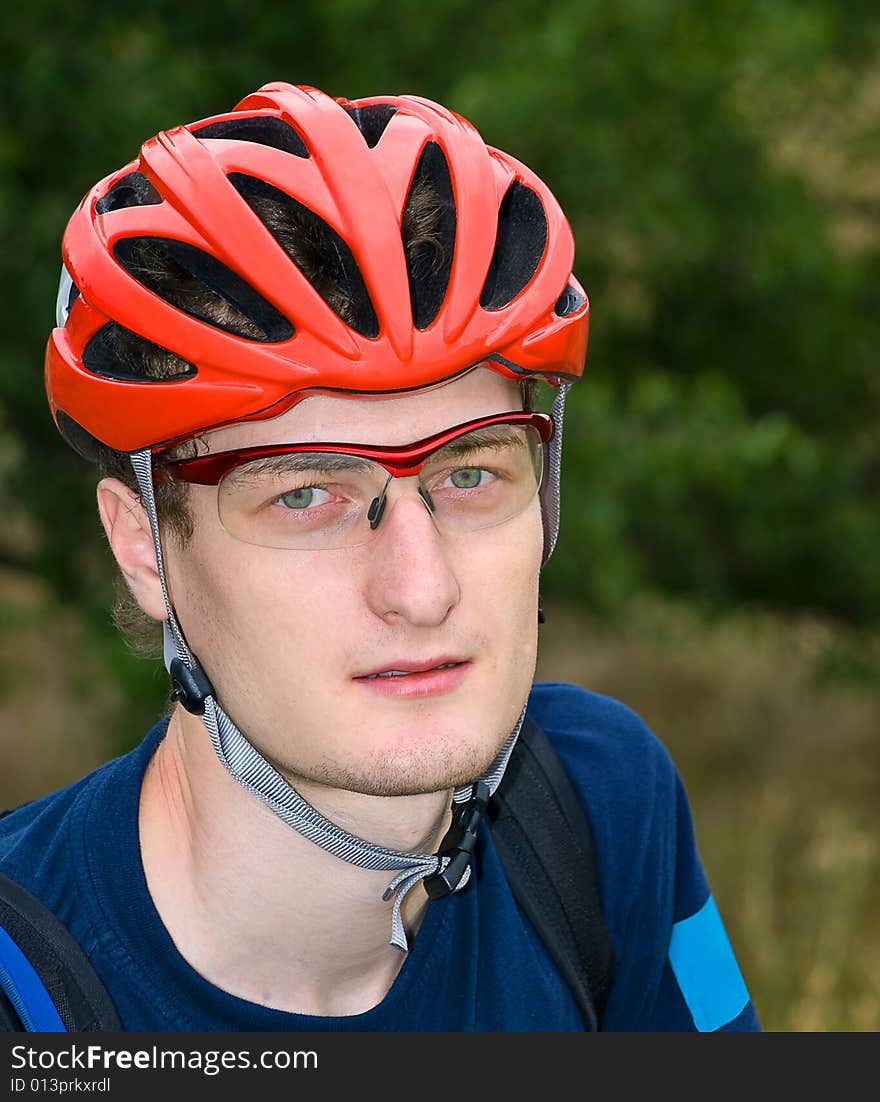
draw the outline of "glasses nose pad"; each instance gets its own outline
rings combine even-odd
[[[371,530],[375,530],[378,526],[384,513],[387,501],[387,497],[384,491],[381,496],[373,499],[368,510],[367,515]]]
[[[369,522],[371,530],[375,531],[381,521],[384,514],[387,503],[387,489],[393,475],[389,474],[380,494],[380,495],[373,499],[367,511],[367,518]]]

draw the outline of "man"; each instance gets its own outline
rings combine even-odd
[[[514,158],[486,146],[468,121],[416,96],[337,101],[314,89],[275,83],[244,99],[233,111],[162,133],[144,144],[138,160],[98,183],[66,230],[58,325],[47,347],[46,378],[52,412],[65,439],[102,468],[97,505],[109,543],[136,606],[162,627],[175,704],[135,750],[64,790],[18,810],[0,823],[0,869],[48,905],[84,948],[128,1030],[584,1030],[586,1022],[541,939],[514,900],[490,832],[480,823],[472,858],[444,847],[456,807],[482,809],[503,778],[526,713],[546,731],[587,812],[595,842],[602,905],[617,962],[601,1024],[606,1030],[757,1030],[757,1020],[699,864],[683,788],[662,746],[626,706],[573,685],[535,684],[539,572],[556,539],[564,393],[583,371],[589,305],[572,272],[572,232],[547,186]],[[552,415],[532,412],[538,381],[556,390]]]

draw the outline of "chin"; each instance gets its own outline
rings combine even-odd
[[[296,787],[298,780],[338,790],[375,796],[403,796],[445,791],[477,780],[488,770],[517,720],[528,689],[508,683],[493,690],[422,698],[417,701],[379,701],[371,708],[323,710],[302,717],[302,722],[274,724],[264,715],[259,723],[241,727],[270,762]],[[278,731],[297,731],[299,746],[279,742]],[[277,710],[295,715],[298,710],[295,701]],[[499,710],[498,700],[512,701],[514,706]]]
[[[416,795],[445,791],[475,781],[490,767],[509,732],[505,732],[496,738],[487,738],[475,746],[472,729],[468,734],[457,736],[449,732],[430,738],[385,740],[368,755],[346,762],[341,758],[321,763],[311,772],[309,779],[333,788],[379,797]]]

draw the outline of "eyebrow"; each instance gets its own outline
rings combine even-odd
[[[250,461],[229,471],[224,479],[233,482],[244,482],[266,475],[281,475],[307,471],[319,474],[330,474],[342,472],[355,472],[371,469],[374,464],[369,460],[356,456],[317,451],[276,455]]]
[[[485,426],[453,440],[443,448],[443,452],[459,456],[467,455],[482,448],[523,448],[527,447],[525,434],[521,430],[508,426]]]

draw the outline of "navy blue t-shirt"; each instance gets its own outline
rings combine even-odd
[[[319,1017],[271,1009],[233,996],[204,979],[177,950],[151,899],[141,863],[138,832],[139,795],[146,766],[168,727],[165,716],[138,747],[64,789],[26,805],[0,821],[0,870],[36,895],[64,922],[85,950],[113,998],[125,1031],[578,1031],[584,1028],[574,1000],[532,927],[513,900],[488,831],[482,827],[470,884],[457,894],[431,901],[399,975],[382,1001],[367,1012],[349,1016]],[[570,684],[539,682],[533,686],[528,711],[549,736],[581,795],[594,832],[603,907],[618,963],[601,1028],[616,1031],[759,1030],[758,1020],[706,880],[695,843],[687,799],[680,778],[664,747],[638,716],[621,702]]]

